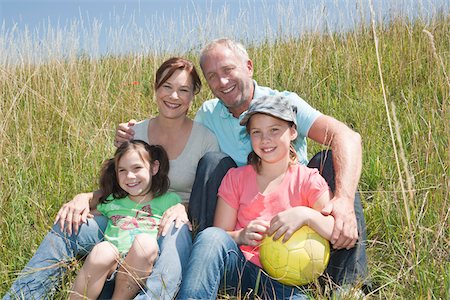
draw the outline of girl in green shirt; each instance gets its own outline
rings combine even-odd
[[[158,255],[158,246],[156,238],[161,217],[166,210],[180,202],[179,196],[174,193],[167,193],[169,185],[168,173],[169,169],[169,160],[166,152],[160,145],[151,145],[139,140],[134,140],[123,144],[116,150],[114,157],[105,162],[102,169],[100,179],[100,188],[103,193],[95,213],[105,215],[108,219],[108,223],[105,233],[105,241],[96,245],[88,256],[74,283],[71,294],[69,299],[96,299],[100,294],[106,280],[110,280],[115,277],[115,285],[113,299],[129,299],[135,296],[151,272],[154,263]]]

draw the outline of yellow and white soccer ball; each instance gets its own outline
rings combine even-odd
[[[310,283],[320,276],[326,268],[330,257],[330,250],[329,241],[322,237],[308,226],[303,226],[293,234],[289,240],[285,243],[282,242],[283,237],[275,241],[269,236],[264,238],[260,246],[260,261],[265,271],[273,278],[286,285],[295,286],[299,286]]]

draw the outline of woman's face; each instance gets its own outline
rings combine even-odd
[[[161,115],[167,118],[174,118],[185,117],[189,109],[194,96],[193,85],[192,78],[188,72],[184,70],[176,70],[171,77],[156,90],[156,99],[160,115]]]

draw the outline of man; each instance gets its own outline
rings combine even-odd
[[[239,121],[248,108],[252,100],[264,95],[277,92],[270,89],[258,86],[252,78],[253,74],[253,64],[244,48],[230,40],[225,39],[215,41],[205,47],[201,56],[200,63],[203,73],[212,92],[218,98],[204,102],[195,119],[210,129],[218,139],[221,150],[232,157],[238,165],[246,164],[246,157],[252,147],[248,141],[243,147],[237,137],[244,128],[239,125]],[[317,112],[295,94],[287,93],[291,97],[295,98],[296,102],[302,105],[301,110],[309,110],[308,122],[312,122],[309,128],[305,128],[308,137],[317,142],[331,147],[333,151],[333,164],[335,171],[335,182],[336,188],[334,192],[333,205],[325,210],[325,214],[331,213],[336,221],[331,242],[336,249],[349,249],[353,247],[358,237],[355,212],[353,203],[361,171],[362,161],[361,139],[359,135],[344,124],[330,117]],[[297,138],[296,148],[301,162],[306,164],[306,136]],[[227,109],[231,116],[225,116]],[[245,141],[249,140],[248,136]]]

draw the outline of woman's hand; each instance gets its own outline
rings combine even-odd
[[[296,231],[304,225],[307,225],[309,216],[311,209],[307,207],[299,206],[285,210],[281,212],[274,216],[270,222],[270,226],[267,232],[268,236],[273,234],[273,240],[278,240],[284,233],[283,242],[286,242],[292,235]]]
[[[268,221],[260,220],[251,220],[245,228],[240,231],[237,237],[236,244],[241,245],[258,246],[265,235],[266,231],[270,224]]]
[[[62,206],[58,212],[56,217],[54,223],[55,224],[59,223],[61,231],[66,230],[69,235],[73,234],[72,233],[72,228],[75,234],[77,234],[80,225],[87,222],[87,217],[91,218],[93,217],[90,211],[90,202],[93,197],[93,193],[82,193],[77,195],[70,201]]]
[[[187,215],[185,206],[182,204],[176,204],[165,211],[161,219],[158,231],[158,236],[165,236],[167,233],[172,223],[175,222],[175,228],[180,228],[183,224],[187,224],[187,225],[192,232],[192,226],[189,220]]]
[[[133,119],[126,123],[120,123],[116,129],[114,144],[115,147],[118,147],[124,142],[132,140],[134,137],[135,131],[131,128],[136,124],[136,120]]]

